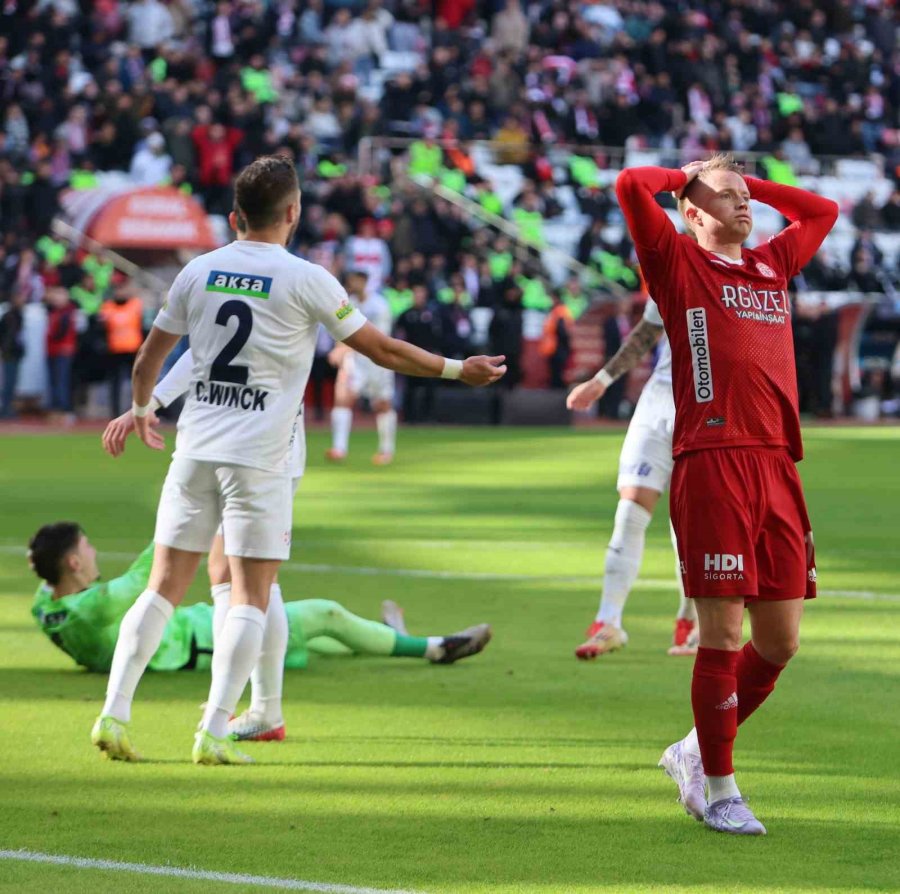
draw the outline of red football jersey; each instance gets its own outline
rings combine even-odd
[[[773,206],[793,223],[767,243],[755,249],[743,249],[740,262],[704,250],[689,235],[679,234],[655,199],[657,192],[678,190],[687,180],[682,172],[658,168],[634,168],[622,172],[615,186],[650,292],[659,307],[671,347],[676,414],[673,455],[708,448],[762,446],[787,447],[795,461],[802,458],[802,448],[788,283],[813,256],[836,220],[836,203],[794,188],[745,177],[751,197]]]

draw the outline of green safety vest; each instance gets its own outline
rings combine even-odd
[[[317,171],[323,178],[330,179],[341,176],[345,173],[347,169],[346,165],[334,163],[324,158],[317,166]]]
[[[57,266],[62,263],[67,252],[66,244],[55,240],[52,237],[45,235],[38,240],[35,247],[51,266]]]
[[[552,301],[546,292],[543,282],[539,279],[531,279],[524,276],[520,276],[516,278],[516,284],[521,288],[523,293],[522,300],[522,306],[527,309],[543,311],[548,311],[552,306]]]
[[[803,110],[803,102],[801,98],[795,94],[782,92],[777,94],[777,103],[780,115],[786,117]]]
[[[452,288],[448,286],[439,290],[437,296],[439,302],[443,304],[450,304],[454,303],[454,293]],[[461,306],[466,307],[470,307],[472,304],[472,299],[470,294],[466,290],[462,294]]]
[[[103,262],[93,255],[87,256],[82,264],[83,269],[92,275],[94,279],[97,291],[101,294],[105,292],[110,285],[115,268],[113,264],[108,262]]]
[[[388,287],[383,290],[383,294],[388,303],[392,317],[396,319],[414,304],[412,289],[399,290],[391,287]]]
[[[488,257],[488,264],[491,275],[494,280],[500,280],[506,277],[512,267],[513,259],[513,255],[509,252],[502,252],[498,253],[491,253]]]
[[[70,291],[71,297],[84,313],[91,316],[98,312],[103,302],[103,297],[104,291],[91,292],[79,285],[75,285]]]
[[[543,226],[544,221],[540,212],[527,210],[522,208],[515,208],[512,213],[512,217],[519,229],[519,236],[521,240],[536,246],[544,246]]]
[[[570,157],[569,162],[569,168],[571,177],[579,186],[588,187],[595,187],[599,186],[599,169],[595,161],[591,158],[575,155]]]
[[[494,192],[484,191],[478,197],[479,204],[487,211],[498,216],[503,216],[503,204],[501,199]]]
[[[768,179],[777,183],[790,186],[798,186],[798,180],[790,162],[778,159],[773,156],[766,156],[761,162],[765,169]]]
[[[424,141],[416,141],[410,146],[409,155],[409,170],[411,175],[423,174],[433,177],[438,177],[442,168],[443,154],[441,147],[436,144],[429,147]]]
[[[459,194],[463,194],[467,183],[465,175],[460,170],[452,169],[442,168],[440,176],[441,183],[447,188]]]
[[[591,254],[591,260],[605,278],[619,283],[628,287],[636,287],[639,282],[638,276],[618,255],[598,249]]]
[[[90,170],[76,169],[71,172],[69,180],[70,186],[75,190],[83,191],[96,188],[98,185],[98,179],[96,173]]]
[[[278,94],[273,85],[270,71],[259,71],[251,67],[245,67],[241,73],[242,85],[247,91],[253,93],[259,103],[269,103],[277,101]]]
[[[567,290],[562,293],[562,298],[564,305],[568,308],[574,319],[578,319],[582,315],[589,305],[589,300],[581,293],[571,293]]]
[[[159,83],[165,80],[168,70],[167,61],[161,57],[157,57],[151,62],[149,67],[151,76],[154,83]]]

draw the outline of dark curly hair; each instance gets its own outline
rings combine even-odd
[[[55,586],[60,581],[62,561],[66,554],[76,547],[84,531],[78,524],[73,522],[58,522],[41,527],[29,541],[28,556],[31,567],[38,577]]]

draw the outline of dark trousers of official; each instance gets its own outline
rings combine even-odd
[[[405,381],[405,388],[403,402],[404,422],[409,423],[415,423],[432,421],[435,391],[435,382],[432,378],[407,377]]]
[[[130,381],[131,374],[136,354],[131,352],[121,354],[110,354],[108,358],[108,379],[110,386],[110,404],[112,417],[118,417],[121,413],[121,395],[123,382]]]

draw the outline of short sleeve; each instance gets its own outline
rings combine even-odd
[[[187,392],[190,386],[193,368],[193,357],[191,349],[188,349],[177,361],[165,376],[156,385],[153,390],[153,394],[163,407],[167,407],[175,400]]]
[[[648,297],[643,314],[643,319],[652,326],[664,327],[664,323],[656,303],[652,297]]]
[[[188,268],[184,268],[178,275],[170,288],[167,298],[154,321],[154,326],[170,334],[183,335],[188,334],[187,315],[187,300],[189,292],[189,283]]]
[[[337,280],[323,268],[312,264],[308,273],[305,294],[307,306],[315,319],[322,324],[336,341],[342,341],[352,335],[366,323],[366,319],[362,313],[352,305],[346,292]]]

